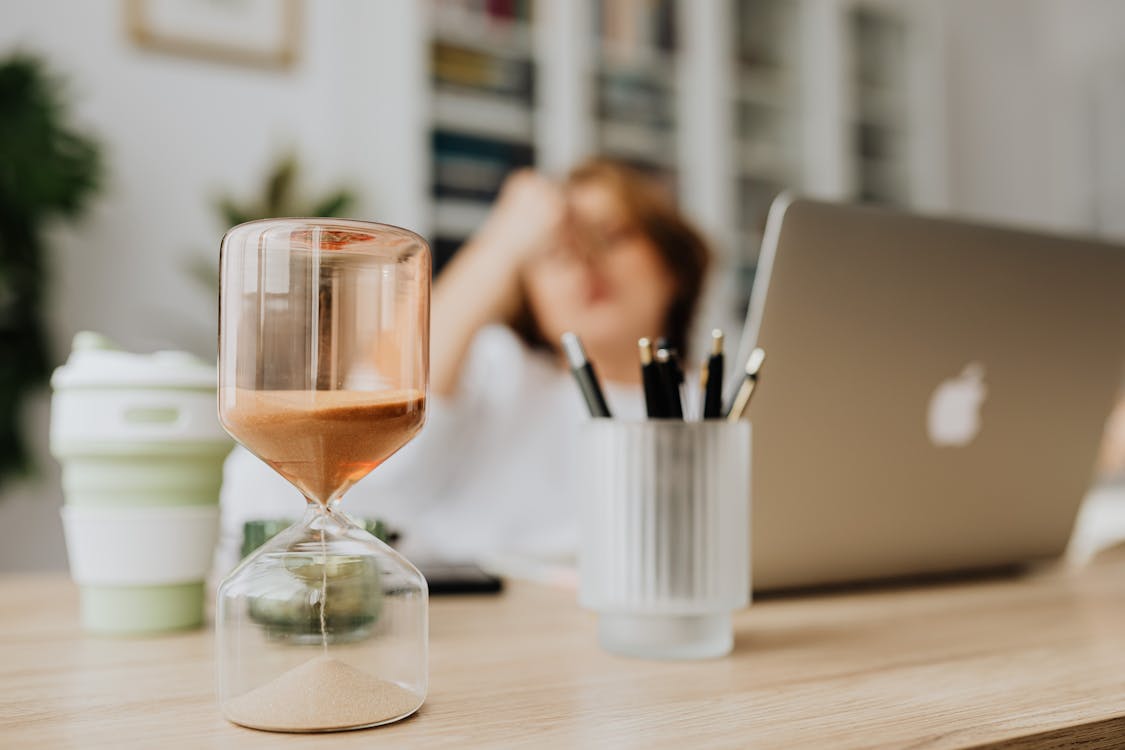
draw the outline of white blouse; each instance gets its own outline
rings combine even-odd
[[[507,555],[557,561],[573,560],[577,542],[576,465],[580,426],[589,416],[573,377],[546,355],[530,351],[507,326],[491,326],[481,330],[472,343],[457,394],[454,399],[429,398],[427,424],[413,441],[355,486],[342,498],[341,509],[357,518],[380,518],[403,535],[399,546],[409,556],[441,557],[454,560],[485,560]],[[301,516],[305,503],[299,492],[257,458],[239,446],[226,461],[221,499],[222,517],[221,570],[236,564],[244,520]],[[643,393],[639,387],[602,384],[615,417],[638,420],[644,417]]]

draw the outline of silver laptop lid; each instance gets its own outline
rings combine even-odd
[[[742,351],[759,344],[769,354],[753,407],[753,577],[757,589],[798,586],[996,566],[1059,554],[1065,547],[1081,498],[1088,487],[1104,423],[1120,385],[1125,351],[1125,249],[1108,244],[782,197],[771,210]]]

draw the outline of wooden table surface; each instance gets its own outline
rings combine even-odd
[[[279,735],[238,728],[223,721],[213,700],[213,638],[205,631],[135,640],[85,636],[77,629],[76,589],[62,577],[0,577],[0,747],[242,748],[465,747],[695,748],[700,747],[866,748],[1069,747],[1073,741],[1084,748],[1125,747],[1125,555],[1111,555],[1078,572],[1058,568],[1018,578],[770,599],[738,615],[736,649],[728,659],[689,663],[637,661],[608,655],[596,647],[593,616],[576,608],[573,592],[517,583],[499,598],[439,598],[431,603],[431,692],[416,717],[387,727],[329,735]]]

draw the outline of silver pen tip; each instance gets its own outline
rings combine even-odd
[[[583,367],[587,362],[587,357],[579,337],[574,332],[567,332],[561,335],[561,341],[565,355],[572,369],[577,369]]]
[[[760,348],[755,348],[751,353],[747,361],[745,371],[748,376],[755,377],[757,376],[764,362],[765,356],[765,351]]]

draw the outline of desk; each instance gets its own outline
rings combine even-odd
[[[1037,747],[1122,747],[1125,743],[1125,555],[1110,555],[1079,573],[1056,568],[1020,578],[767,600],[738,615],[736,649],[730,658],[710,662],[666,663],[635,661],[604,654],[596,647],[593,617],[575,607],[572,592],[514,583],[503,597],[437,599],[431,605],[431,694],[418,716],[393,726],[335,735],[276,735],[233,727],[221,719],[213,699],[212,637],[205,631],[133,640],[83,636],[77,629],[76,589],[60,577],[8,577],[0,580],[0,747],[98,747],[189,748],[407,748],[512,746],[602,748],[769,747],[894,748]]]

